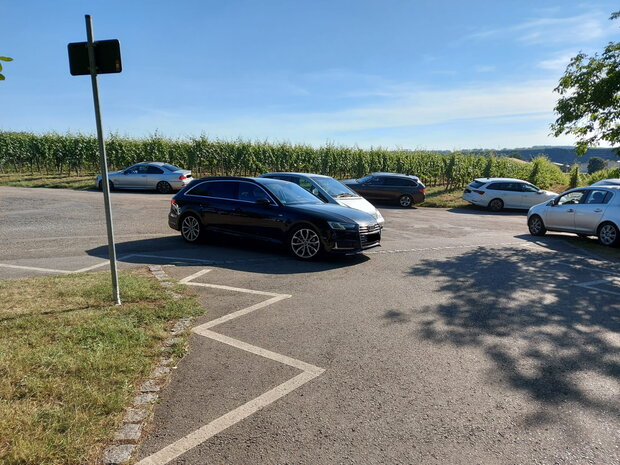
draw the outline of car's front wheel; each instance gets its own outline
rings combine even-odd
[[[309,226],[302,226],[293,230],[289,237],[288,245],[291,252],[295,257],[301,260],[310,260],[315,258],[320,254],[322,247],[318,233],[314,229]]]
[[[199,219],[195,215],[189,214],[182,218],[181,227],[181,234],[184,240],[190,243],[196,243],[201,237],[203,233],[203,227]]]
[[[411,207],[413,204],[413,199],[411,195],[406,194],[401,196],[400,195],[399,202],[400,206],[403,207]]]
[[[618,240],[620,236],[620,232],[615,224],[610,222],[606,222],[601,225],[598,230],[597,236],[598,236],[599,243],[605,246],[613,246],[618,244]]]
[[[544,225],[543,221],[541,217],[537,215],[532,215],[528,221],[528,226],[530,233],[534,236],[543,236],[547,231]]]

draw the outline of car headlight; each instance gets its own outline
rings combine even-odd
[[[328,224],[332,229],[337,230],[353,230],[357,229],[357,224],[349,223],[338,222],[334,222],[328,221]]]
[[[380,212],[377,210],[376,212],[375,219],[377,219],[377,221],[382,222],[384,221],[384,219]]]

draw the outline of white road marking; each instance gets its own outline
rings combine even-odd
[[[90,266],[79,269],[73,272],[77,273],[86,272],[107,265],[111,262],[107,260],[100,263]],[[117,261],[123,261],[135,255],[133,254],[128,254],[130,255],[125,255],[117,258]]]
[[[310,372],[304,371],[293,378],[281,384],[239,407],[222,416],[146,458],[138,462],[136,465],[161,465],[169,462],[224,430],[248,417],[268,405],[272,403],[313,379],[318,375]]]
[[[616,292],[598,287],[600,285],[620,285],[620,278],[612,276],[597,280],[576,284],[576,286],[588,289],[613,295],[620,295],[620,292]]]
[[[194,279],[195,279],[213,270],[209,269],[204,269],[187,277],[180,280],[179,282],[183,284],[188,283]]]
[[[60,273],[65,274],[72,273],[72,271],[53,269],[34,267],[16,265],[4,264],[0,264],[0,267],[19,269],[27,270],[31,271],[35,271],[51,273]]]
[[[155,453],[139,461],[136,465],[164,465],[231,426],[241,421],[323,373],[324,369],[308,363],[217,333],[208,329],[226,322],[291,297],[290,295],[220,285],[190,282],[212,270],[204,269],[181,280],[184,284],[271,297],[266,300],[193,328],[193,332],[200,335],[259,356],[299,369],[301,373],[250,401],[225,414]]]

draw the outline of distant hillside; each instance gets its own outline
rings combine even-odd
[[[620,158],[612,148],[595,148],[589,149],[587,153],[581,157],[577,157],[574,147],[546,146],[536,146],[528,148],[504,149],[495,152],[499,155],[504,155],[508,156],[518,154],[526,160],[530,160],[531,158],[541,154],[545,155],[553,162],[565,164],[582,163],[586,162],[593,157],[598,157],[609,160],[620,160]]]

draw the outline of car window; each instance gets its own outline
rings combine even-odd
[[[243,201],[256,203],[258,201],[267,199],[272,202],[269,196],[260,186],[247,182],[240,182],[238,189],[238,199]]]
[[[365,184],[372,185],[383,185],[385,181],[385,178],[379,177],[373,177]]]
[[[506,189],[507,191],[518,192],[522,192],[522,183],[518,183],[512,182],[506,184]]]
[[[485,183],[486,182],[474,181],[470,183],[469,186],[470,187],[474,189],[476,189],[484,185]]]
[[[260,182],[284,205],[305,204],[321,204],[324,203],[295,183],[272,181],[265,177],[265,180]]]
[[[559,196],[556,203],[558,205],[573,204],[577,204],[581,203],[584,197],[586,191],[575,191]]]
[[[396,177],[392,177],[388,178],[384,178],[385,180],[385,185],[388,186],[416,186],[417,184],[413,181],[408,179]]]
[[[507,184],[505,183],[491,183],[487,188],[487,190],[507,190]]]
[[[164,172],[163,170],[157,167],[149,165],[148,167],[147,165],[147,174],[163,174]]]
[[[148,165],[135,165],[125,170],[126,173],[131,174],[145,174],[147,173]]]
[[[363,184],[369,181],[374,176],[370,175],[368,175],[366,176],[356,180],[359,184]]]
[[[608,203],[612,196],[612,194],[606,191],[600,190],[591,190],[586,200],[585,199],[585,204],[604,204]]]
[[[209,181],[198,185],[191,189],[187,194],[190,195],[196,195],[216,198],[236,200],[237,199],[238,185],[239,183],[235,181]]]
[[[182,170],[182,169],[173,165],[165,163],[165,164],[162,165],[164,168],[170,171],[177,171]]]
[[[540,189],[535,186],[530,184],[522,183],[521,186],[523,192],[530,193],[534,193],[539,192]]]
[[[311,178],[317,184],[332,197],[336,198],[341,197],[359,197],[359,195],[350,189],[342,183],[330,177],[318,177],[319,176]]]

